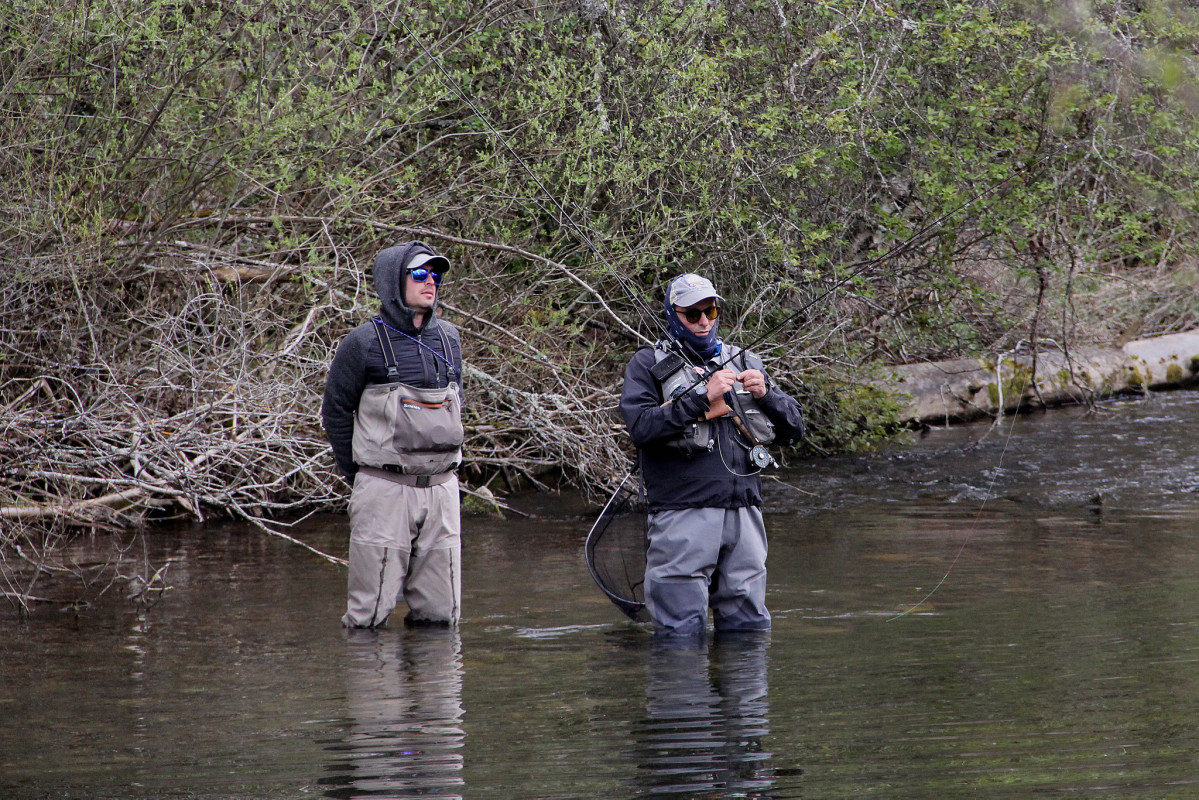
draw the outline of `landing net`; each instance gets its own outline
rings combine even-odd
[[[596,583],[615,605],[633,621],[646,623],[650,619],[644,603],[643,585],[646,562],[647,521],[644,495],[640,478],[635,469],[625,477],[600,514],[587,537],[585,545],[585,559],[589,570]]]

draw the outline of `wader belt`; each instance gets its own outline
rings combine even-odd
[[[359,467],[359,470],[369,475],[382,478],[398,484],[422,488],[445,483],[452,479],[456,473],[452,470],[440,474],[426,475],[406,474],[399,471],[400,467],[384,466],[383,468],[363,465]]]

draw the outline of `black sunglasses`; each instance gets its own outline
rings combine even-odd
[[[408,268],[409,274],[414,282],[419,283],[424,283],[431,276],[436,287],[441,285],[442,277],[440,274],[423,267]]]
[[[689,324],[695,324],[699,322],[701,315],[705,316],[710,320],[714,320],[718,318],[719,314],[719,307],[714,305],[706,309],[689,308],[683,309],[675,307],[675,311],[683,316]]]

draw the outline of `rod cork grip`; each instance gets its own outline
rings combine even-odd
[[[709,408],[704,415],[704,420],[709,420],[727,415],[730,410],[728,405],[722,396],[715,401],[711,403]]]

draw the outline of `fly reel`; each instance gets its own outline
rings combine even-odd
[[[764,469],[767,467],[777,467],[777,464],[768,449],[762,445],[754,445],[750,451],[750,459],[755,466],[759,469]]]

